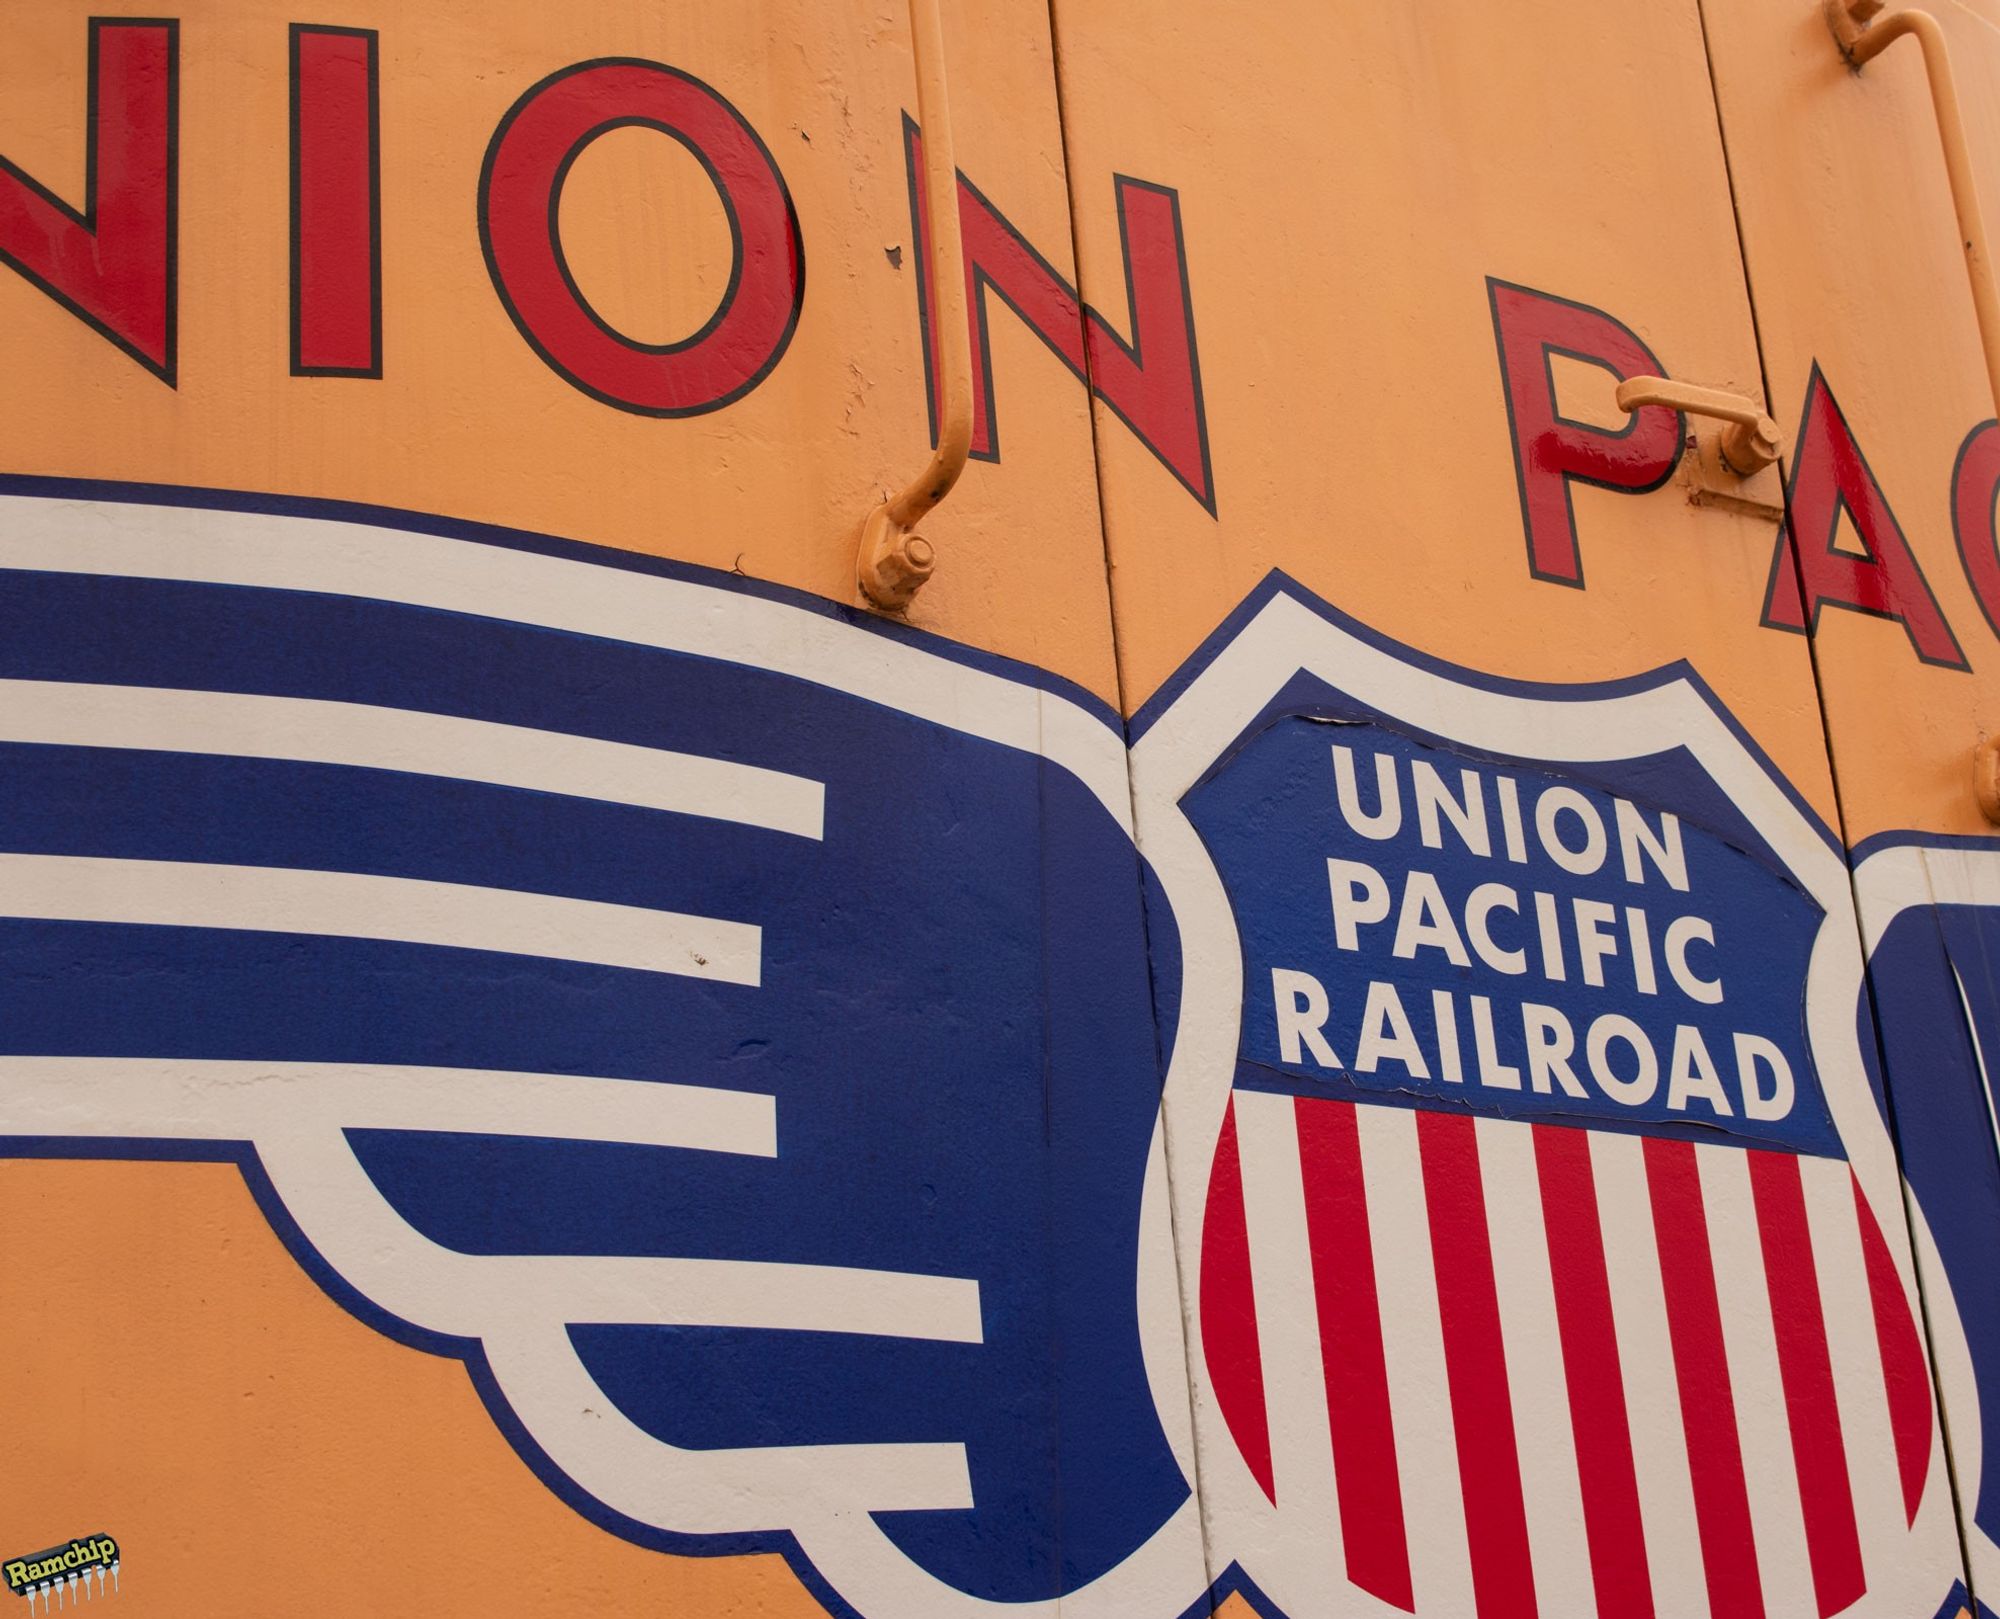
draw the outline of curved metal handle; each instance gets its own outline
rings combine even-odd
[[[969,316],[941,24],[937,0],[909,0],[922,139],[925,205],[929,227],[929,279],[934,292],[935,325],[942,392],[937,444],[926,468],[901,492],[872,511],[864,522],[858,559],[860,589],[872,604],[892,612],[905,608],[935,568],[935,550],[913,527],[951,491],[968,459],[972,430],[972,391]]]
[[[1775,463],[1782,449],[1782,438],[1776,422],[1755,402],[1742,396],[1656,376],[1637,376],[1620,383],[1614,398],[1621,409],[1629,413],[1651,404],[1726,422],[1719,445],[1723,466],[1740,478],[1747,478]]]
[[[2000,415],[2000,290],[1996,288],[1947,42],[1936,18],[1920,10],[1899,10],[1871,23],[1881,8],[1881,0],[1824,0],[1824,14],[1843,56],[1857,71],[1898,39],[1914,36],[1922,51],[1980,335],[1996,415]]]

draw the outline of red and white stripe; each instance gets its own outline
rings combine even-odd
[[[1237,1091],[1225,1120],[1204,1217],[1200,1318],[1209,1384],[1237,1447],[1280,1529],[1294,1582],[1332,1596],[1351,1585],[1406,1613],[1504,1619],[1600,1614],[1620,1618],[1827,1619],[1863,1596],[1871,1570],[1891,1571],[1923,1492],[1932,1444],[1930,1386],[1918,1328],[1879,1224],[1845,1163],[1769,1151],[1319,1099]]]

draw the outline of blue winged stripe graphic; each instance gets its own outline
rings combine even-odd
[[[694,1551],[797,1545],[843,1586],[909,1579],[977,1601],[1045,1601],[1116,1568],[1189,1500],[1143,1366],[1132,1289],[1159,1083],[1121,737],[1070,701],[756,592],[369,522],[135,503],[16,497],[0,530],[0,1123],[14,1150],[218,1151],[267,1178],[278,1227],[339,1296],[400,1337],[466,1359],[522,1455],[579,1506],[627,1534]]]

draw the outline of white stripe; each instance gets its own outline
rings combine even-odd
[[[444,1248],[417,1232],[389,1205],[339,1134],[315,1128],[259,1139],[258,1152],[279,1193],[332,1266],[386,1309],[434,1330],[471,1337],[546,1324],[656,1324],[834,1332],[967,1343],[983,1341],[978,1284],[974,1279],[838,1266],[652,1255],[472,1254]]]
[[[1801,1161],[1808,1224],[1820,1289],[1837,1405],[1856,1512],[1864,1572],[1869,1590],[1900,1588],[1899,1569],[1915,1572],[1923,1560],[1912,1553],[1880,1349],[1850,1169],[1844,1161],[1807,1158]]]
[[[293,868],[0,853],[0,916],[229,929],[376,939],[501,952],[644,970],[755,986],[761,978],[761,932],[755,925],[597,901],[409,878]]]
[[[696,583],[386,526],[201,508],[21,497],[11,501],[0,541],[0,566],[67,574],[94,574],[305,591],[423,606],[683,652],[768,669],[1054,760],[1078,775],[1121,826],[1129,826],[1130,798],[1122,736],[1075,704],[1001,675],[975,669],[810,610]]]
[[[265,1131],[295,1127],[303,1117],[324,1121],[329,1128],[376,1128],[612,1142],[775,1157],[775,1099],[768,1095],[673,1083],[555,1074],[414,1066],[170,1059],[0,1056],[0,1134],[248,1140]]]
[[[1737,1148],[1699,1143],[1695,1150],[1766,1619],[1818,1619],[1799,1485],[1747,1153]]]
[[[339,1134],[342,1127],[401,1127],[618,1140],[772,1156],[771,1098],[641,1082],[443,1069],[17,1057],[0,1061],[0,1132],[222,1138],[251,1131],[279,1190],[319,1244],[350,1242],[336,1262],[351,1281],[368,1281],[379,1303],[442,1329],[479,1336],[492,1321],[528,1310],[562,1322],[648,1323],[826,1331],[975,1343],[983,1339],[977,1281],[969,1279],[847,1267],[675,1257],[448,1253],[414,1236],[379,1196]],[[405,1277],[396,1254],[413,1244],[450,1267],[451,1285],[427,1297],[397,1298]]]
[[[1414,1111],[1364,1104],[1356,1107],[1404,1512],[1409,1541],[1415,1610],[1427,1619],[1457,1619],[1475,1612],[1456,1444]]]
[[[1277,1513],[1283,1529],[1275,1550],[1289,1564],[1282,1588],[1338,1589],[1346,1577],[1315,1298],[1294,1098],[1240,1090],[1234,1093],[1251,1273],[1270,1434]]]
[[[2000,1114],[1996,1114],[1992,1083],[1976,1022],[1963,980],[1954,961],[1951,968],[1965,1026],[1970,1042],[1980,1090],[1996,1145],[2000,1147]]]
[[[975,1504],[962,1443],[756,1445],[718,1450],[681,1450],[665,1443],[627,1419],[581,1363],[561,1325],[545,1324],[487,1335],[486,1354],[504,1396],[561,1469],[594,1497],[643,1522],[672,1524],[689,1534],[737,1531],[746,1518],[744,1502],[755,1502],[771,1522],[849,1523],[867,1512],[967,1510]]]
[[[711,818],[819,839],[823,834],[824,785],[801,776],[680,752],[473,719],[365,704],[221,692],[0,679],[0,741],[199,753],[347,765],[470,780]]]
[[[965,1343],[983,1341],[977,1280],[842,1266],[706,1258],[542,1255],[466,1256],[470,1288],[528,1288],[553,1318],[569,1323],[650,1323],[752,1329],[813,1331]]]
[[[1681,1619],[1695,1619],[1709,1610],[1690,1471],[1641,1138],[1594,1130],[1590,1134],[1593,1176],[1606,1257],[1608,1283],[1626,1401],[1655,1612]]]
[[[1579,1474],[1534,1147],[1532,1125],[1482,1117],[1475,1126],[1538,1608],[1545,1615],[1584,1615],[1596,1612]]]

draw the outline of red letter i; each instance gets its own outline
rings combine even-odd
[[[290,31],[291,121],[291,370],[293,375],[378,377],[382,375],[378,35],[372,30],[293,24]]]

